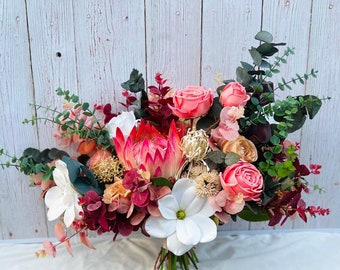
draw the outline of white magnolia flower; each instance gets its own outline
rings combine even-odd
[[[76,192],[71,183],[69,177],[67,166],[65,162],[59,160],[56,162],[56,166],[53,172],[53,176],[56,186],[52,187],[46,192],[45,199],[45,203],[48,208],[47,215],[49,221],[55,220],[59,217],[64,213],[63,219],[66,226],[69,227],[75,219],[81,219],[80,213],[82,210],[81,206],[78,203],[78,198],[82,196],[77,192]]]
[[[172,193],[165,196],[158,201],[158,206],[161,213],[162,217],[149,217],[145,225],[145,229],[151,236],[159,238],[167,238],[167,248],[176,255],[178,256],[182,255],[188,251],[195,245],[200,242],[208,242],[214,240],[217,234],[217,226],[209,217],[213,215],[215,211],[211,206],[207,198],[203,198],[196,195],[196,181],[186,178],[182,178],[177,181],[172,189]]]
[[[137,122],[134,114],[133,111],[129,111],[131,112],[123,112],[117,116],[112,118],[106,125],[105,127],[108,131],[109,133],[111,138],[116,137],[116,129],[119,127],[125,137],[127,137],[130,133],[132,129],[136,124]]]

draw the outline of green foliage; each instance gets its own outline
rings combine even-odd
[[[57,108],[52,109],[48,106],[44,106],[33,104],[31,105],[37,110],[44,109],[48,116],[43,118],[34,116],[30,119],[24,119],[23,123],[27,124],[30,123],[33,125],[38,121],[50,122],[59,125],[63,132],[61,134],[62,138],[70,138],[74,135],[78,135],[81,139],[94,140],[97,145],[101,145],[103,149],[113,148],[113,144],[108,132],[101,124],[101,120],[96,117],[96,108],[91,108],[89,102],[80,102],[80,99],[77,95],[71,94],[69,90],[63,90],[59,87],[56,91],[58,96],[62,96],[69,104],[73,110],[78,112],[76,114],[71,116],[70,110],[66,109],[62,111],[57,110]],[[90,117],[92,121],[85,121],[86,117]]]
[[[145,91],[145,82],[143,76],[137,69],[133,69],[130,75],[130,79],[125,82],[121,84],[122,88],[130,91],[131,92],[136,93],[140,92]]]
[[[63,157],[69,155],[65,152],[54,148],[50,149],[46,149],[41,151],[32,147],[25,149],[21,157],[17,158],[6,153],[6,155],[1,148],[0,155],[4,155],[11,160],[5,163],[0,165],[3,168],[11,166],[17,168],[21,172],[25,174],[25,175],[38,174],[42,173],[42,180],[46,180],[53,179],[52,173],[55,168],[49,164],[56,159],[60,159]]]
[[[174,187],[173,186],[173,185],[169,180],[169,179],[161,177],[155,177],[157,178],[152,178],[151,181],[154,186],[159,187],[168,186],[170,188]]]
[[[247,206],[243,208],[243,209],[239,214],[238,212],[237,216],[244,220],[254,222],[258,222],[265,221],[269,220],[269,217],[266,211],[260,209],[256,212],[253,211],[248,204],[248,208]]]
[[[133,69],[131,73],[130,74],[130,79],[120,85],[125,89],[128,90],[133,93],[139,93],[141,94],[140,99],[140,107],[134,110],[135,115],[137,119],[139,119],[144,118],[147,114],[147,105],[148,97],[147,93],[145,89],[145,81],[143,77],[143,74],[138,71],[137,69]]]
[[[85,166],[79,162],[67,156],[63,156],[62,161],[64,161],[67,165],[68,172],[70,180],[73,185],[77,190],[79,193],[84,194],[88,191],[90,190],[94,190],[98,195],[102,195],[103,193],[104,187],[103,185],[98,183],[92,171]]]
[[[274,92],[279,89],[281,90],[292,89],[292,85],[299,83],[304,84],[308,79],[316,77],[317,72],[314,68],[308,73],[302,75],[296,74],[289,81],[282,77],[275,87],[272,81],[274,75],[279,74],[281,65],[287,64],[289,56],[294,55],[294,48],[286,47],[281,55],[278,56],[280,46],[285,46],[285,43],[273,43],[273,37],[268,31],[260,31],[254,38],[261,42],[258,46],[249,48],[249,52],[252,59],[252,64],[242,61],[240,66],[236,68],[236,75],[237,81],[243,85],[251,96],[251,98],[245,109],[245,117],[239,121],[241,130],[246,133],[251,126],[255,125],[268,123],[268,117],[273,116],[277,123],[273,126],[273,134],[282,139],[286,138],[289,134],[301,128],[305,122],[308,116],[311,120],[316,115],[320,108],[322,103],[320,99],[315,96],[310,95],[293,97],[288,95],[284,100],[275,101],[275,96]],[[225,80],[223,85],[218,88],[217,92],[220,93],[224,87],[231,80]]]

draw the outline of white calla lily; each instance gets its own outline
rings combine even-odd
[[[66,227],[69,227],[75,219],[80,219],[81,217],[80,212],[82,212],[82,207],[78,204],[78,200],[81,195],[75,191],[70,180],[66,163],[60,160],[56,161],[56,166],[53,172],[53,176],[56,186],[52,187],[46,192],[45,199],[45,203],[48,209],[47,216],[49,221],[55,220],[63,214],[65,215],[63,217]]]
[[[167,248],[173,253],[179,257],[191,249],[195,245],[200,242],[208,242],[214,240],[217,234],[217,226],[210,217],[214,214],[214,210],[210,204],[207,198],[202,198],[196,195],[195,187],[196,183],[195,181],[187,178],[177,180],[172,190],[172,193],[165,196],[158,201],[158,206],[162,216],[158,217],[150,216],[146,222],[145,227],[146,230],[151,236],[161,238],[167,238]]]

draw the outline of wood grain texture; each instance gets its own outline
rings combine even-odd
[[[221,83],[220,79],[236,79],[236,68],[240,65],[240,61],[252,62],[248,51],[249,47],[254,45],[254,35],[258,32],[261,27],[261,12],[262,8],[261,3],[253,1],[242,1],[222,0],[220,1],[203,1],[203,8],[202,43],[202,73],[201,84],[208,88],[214,89]]]
[[[61,87],[81,96],[82,100],[92,103],[112,103],[115,112],[122,110],[121,83],[129,78],[130,71],[135,67],[143,73],[149,85],[153,84],[155,72],[161,72],[173,88],[181,88],[191,84],[200,84],[213,90],[217,86],[216,77],[221,72],[219,79],[235,79],[235,70],[240,61],[252,62],[247,49],[257,45],[253,37],[261,28],[274,34],[274,41],[286,41],[289,46],[296,47],[295,56],[290,56],[288,65],[282,65],[280,76],[290,78],[296,73],[303,74],[313,68],[319,69],[318,79],[295,87],[291,94],[314,94],[333,97],[330,101],[326,101],[319,114],[300,131],[293,135],[293,140],[300,140],[302,145],[301,159],[305,164],[318,163],[323,165],[322,174],[311,178],[311,184],[317,183],[328,192],[320,196],[308,196],[308,203],[331,208],[332,214],[328,217],[312,219],[306,224],[297,220],[273,229],[310,228],[340,228],[340,203],[338,197],[340,186],[340,180],[336,170],[340,162],[337,150],[339,143],[339,97],[336,93],[340,73],[339,56],[339,26],[338,22],[340,7],[336,1],[294,0],[235,1],[229,0],[210,1],[206,0],[183,1],[149,0],[44,1],[34,0],[0,0],[0,92],[0,120],[4,126],[0,130],[0,146],[19,156],[25,147],[32,146],[42,149],[59,145],[53,137],[54,128],[41,122],[37,126],[21,125],[22,120],[36,112],[28,104],[34,102],[61,108],[61,98],[55,95],[55,88]],[[28,188],[29,180],[14,169],[4,171],[0,169],[0,230],[2,239],[54,236],[51,223],[46,221],[46,214],[43,202],[38,201],[39,191]],[[269,229],[265,223],[250,224],[244,221],[226,223],[222,230],[246,230]],[[36,115],[43,116],[45,111],[39,110]],[[279,92],[278,97],[284,96],[288,92]]]
[[[1,76],[0,85],[0,89],[1,93],[0,98],[0,119],[2,126],[0,129],[0,142],[1,148],[5,148],[9,154],[20,154],[28,145],[37,146],[38,144],[37,131],[35,127],[22,124],[23,119],[28,116],[32,115],[33,109],[27,104],[34,101],[31,66],[26,16],[25,1],[18,0],[16,1],[0,1],[0,34],[1,38],[0,47],[0,72]],[[39,200],[39,190],[32,191],[29,185],[28,179],[21,174],[14,167],[5,171],[0,170],[0,231],[2,239],[30,237],[41,237],[47,235],[47,231],[44,206]],[[3,161],[3,156],[0,160]]]
[[[111,103],[115,108],[116,112],[124,109],[117,103],[123,100],[121,83],[127,80],[133,67],[137,69],[141,72],[145,74],[145,40],[144,17],[144,1],[140,0],[136,1],[131,0],[127,1],[122,0],[120,1],[76,1],[74,11],[76,44],[75,42],[77,62],[78,89],[82,99],[88,101],[92,104],[97,103]]]
[[[340,98],[338,90],[338,86],[340,83],[340,66],[339,59],[340,51],[339,46],[340,42],[340,38],[339,34],[340,28],[338,21],[340,14],[340,5],[339,1],[313,1],[308,61],[308,68],[316,67],[318,71],[318,79],[307,83],[306,93],[323,97],[331,97],[331,100],[325,102],[318,115],[303,128],[302,135],[302,141],[301,158],[309,164],[314,163],[322,164],[321,174],[311,178],[311,184],[316,184],[324,188],[326,192],[319,196],[310,196],[309,203],[331,208],[331,215],[326,218],[318,218],[307,224],[308,227],[317,227],[340,228],[340,203],[339,199],[340,187],[340,179],[338,171],[340,163],[339,147],[338,146],[340,142],[339,133],[340,120],[339,116],[340,110]]]
[[[147,59],[147,78],[150,85],[154,83],[154,77],[157,72],[162,73],[165,78],[169,78],[169,83],[175,88],[182,88],[188,85],[197,85],[200,81],[200,62],[201,40],[201,1],[198,0],[170,1],[163,0],[159,1],[146,0],[146,37]]]

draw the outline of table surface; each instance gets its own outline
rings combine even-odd
[[[263,232],[233,232],[238,234],[234,235],[229,233],[219,232],[218,237],[212,242],[197,245],[196,251],[200,260],[199,269],[217,269],[264,270],[268,269],[283,270],[297,269],[301,270],[326,269],[340,269],[340,230],[335,230],[321,231]],[[73,256],[70,256],[62,245],[57,247],[57,257],[36,258],[34,253],[42,248],[41,243],[26,240],[27,244],[20,240],[12,241],[0,241],[0,266],[2,270],[30,269],[67,270],[88,269],[103,270],[112,269],[117,270],[136,269],[146,270],[153,269],[154,263],[162,243],[161,239],[148,238],[138,235],[112,242],[112,236],[90,238],[96,249],[92,250],[79,243],[77,239],[72,241]]]

